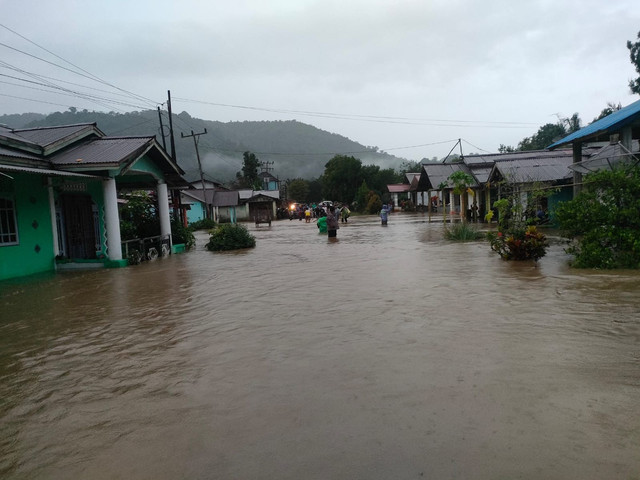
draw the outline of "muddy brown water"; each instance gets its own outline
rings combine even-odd
[[[218,254],[204,250],[206,235],[200,233],[195,251],[125,269],[63,273],[0,283],[0,478],[17,479],[610,479],[640,479],[640,275],[636,272],[588,272],[569,269],[562,245],[556,242],[539,264],[502,262],[483,242],[459,244],[443,241],[441,223],[427,223],[424,216],[393,214],[385,228],[373,217],[356,217],[338,231],[338,242],[330,242],[311,224],[287,220],[249,228],[258,240],[255,250]]]

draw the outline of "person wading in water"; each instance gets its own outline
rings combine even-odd
[[[338,218],[335,212],[335,208],[333,205],[329,207],[329,211],[326,218],[328,237],[332,238],[337,236],[337,230],[339,227],[339,223]]]

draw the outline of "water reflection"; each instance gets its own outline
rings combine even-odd
[[[637,272],[582,272],[570,270],[559,242],[538,264],[503,262],[481,242],[458,244],[443,241],[441,224],[428,224],[422,215],[393,215],[384,229],[375,217],[356,217],[338,231],[338,243],[332,243],[311,224],[283,221],[251,229],[258,240],[255,250],[216,254],[204,250],[205,236],[200,236],[197,251],[122,270],[68,273],[0,285],[0,475],[7,478],[320,478],[631,478],[639,469],[640,417],[636,400],[640,389],[640,304]]]

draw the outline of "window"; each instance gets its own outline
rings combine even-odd
[[[0,197],[0,246],[7,245],[14,245],[18,244],[18,235],[16,218],[14,204],[14,200],[4,197]]]

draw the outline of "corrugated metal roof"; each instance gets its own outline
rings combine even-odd
[[[637,158],[629,158],[629,153],[619,142],[617,143],[608,145],[604,147],[594,155],[587,159],[569,166],[570,170],[585,174],[597,171],[603,169],[611,169],[620,163],[630,161],[637,162]],[[638,140],[632,140],[632,148],[631,153],[636,155],[639,153],[640,143]]]
[[[554,143],[548,147],[550,149],[571,143],[577,140],[585,141],[590,138],[607,133],[614,133],[619,131],[624,127],[634,122],[635,120],[640,119],[640,100],[631,104],[573,133]]]
[[[477,182],[481,184],[487,182],[491,171],[493,167],[492,165],[490,166],[484,166],[480,167],[470,168],[472,176],[475,178]]]
[[[497,161],[492,171],[498,171],[503,178],[511,183],[545,182],[562,180],[571,177],[572,173],[568,168],[573,162],[572,157],[567,156],[547,159],[525,159]],[[493,178],[494,173],[490,174]]]
[[[14,133],[13,129],[4,126],[0,126],[0,137],[3,137],[14,141],[26,143],[33,143],[22,137]]]
[[[90,131],[97,130],[95,123],[82,124],[47,127],[41,127],[29,129],[14,129],[13,133],[21,138],[44,148],[44,147],[78,134],[84,131]]]
[[[434,164],[423,164],[423,169],[424,175],[420,176],[419,189],[420,191],[424,191],[434,189],[438,189],[440,184],[447,182],[450,175],[455,172],[462,171],[471,175],[470,169],[464,163],[452,163],[444,164],[440,163],[438,164],[432,163]]]
[[[44,175],[53,176],[73,177],[96,178],[101,178],[92,175],[88,175],[84,174],[58,170],[46,169],[27,167],[15,165],[10,165],[0,164],[0,171],[8,171],[21,172]]]
[[[216,191],[213,198],[213,206],[220,207],[239,206],[239,196],[237,191]]]
[[[38,156],[12,149],[7,148],[1,145],[0,146],[0,156],[9,157],[20,159],[35,161],[39,161],[45,163],[49,163]]]
[[[104,138],[96,139],[52,156],[50,160],[52,164],[60,166],[65,165],[76,165],[111,164],[116,165],[143,150],[153,141],[154,137],[118,137],[114,138]]]

